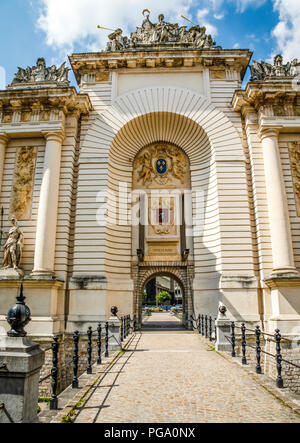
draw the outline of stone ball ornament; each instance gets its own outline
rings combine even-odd
[[[227,310],[226,306],[222,305],[220,305],[219,308],[219,312],[223,315],[225,315],[227,311]]]
[[[119,309],[115,306],[111,308],[111,312],[113,316],[117,316],[118,310]]]
[[[25,303],[25,299],[23,292],[23,283],[20,289],[20,294],[17,298],[17,303],[10,308],[6,317],[7,321],[11,327],[11,330],[6,334],[10,337],[26,337],[27,333],[24,328],[31,320],[31,313],[29,307]]]

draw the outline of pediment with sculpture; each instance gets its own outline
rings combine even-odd
[[[178,47],[182,48],[205,49],[209,49],[218,48],[211,35],[206,34],[206,27],[195,24],[188,29],[187,26],[179,26],[179,23],[174,24],[167,22],[163,14],[159,15],[157,23],[153,23],[150,19],[150,10],[144,10],[143,14],[145,18],[140,27],[137,27],[136,32],[131,33],[130,38],[123,36],[123,31],[119,28],[109,35],[109,41],[105,51],[112,52],[134,49],[141,49],[150,48],[155,49],[155,47],[163,48],[165,47],[174,48]]]

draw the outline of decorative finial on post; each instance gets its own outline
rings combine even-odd
[[[219,305],[219,309],[220,315],[221,313],[224,317],[227,311],[227,309],[225,305],[224,306],[222,302],[220,302]]]
[[[20,289],[20,294],[17,298],[17,303],[10,308],[6,319],[12,329],[6,334],[10,337],[26,337],[27,333],[24,328],[31,320],[31,314],[30,310],[27,305],[26,307],[23,287],[22,283]]]
[[[112,316],[116,317],[118,312],[118,308],[115,306],[111,308],[111,310]]]

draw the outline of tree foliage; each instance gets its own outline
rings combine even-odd
[[[167,291],[163,291],[158,294],[158,301],[159,303],[163,303],[169,301],[173,300],[172,299],[172,297]]]

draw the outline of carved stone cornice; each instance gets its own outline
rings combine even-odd
[[[74,54],[69,57],[71,65],[79,85],[85,77],[91,76],[97,81],[108,81],[110,72],[115,70],[152,69],[161,71],[163,69],[185,69],[189,70],[196,67],[201,68],[209,67],[211,69],[222,69],[229,72],[236,71],[242,80],[248,66],[252,53],[247,50],[235,50],[217,49],[211,50],[205,49],[201,50],[187,49],[164,49],[160,50],[137,50],[114,52],[107,52]]]
[[[235,92],[232,102],[233,106],[236,111],[240,111],[245,106],[253,106],[258,112],[261,106],[281,104],[285,103],[289,105],[294,103],[297,98],[300,98],[300,87],[298,92],[291,81],[286,80],[284,84],[282,83],[278,84],[275,82],[274,84],[262,82],[260,83],[248,83],[245,90],[239,90]]]
[[[78,115],[87,114],[92,110],[92,104],[87,94],[78,94],[75,88],[70,88],[58,87],[56,88],[24,89],[16,89],[0,91],[0,131],[6,132],[6,127],[15,124],[25,125],[28,124],[41,124],[49,122],[58,121],[64,122],[66,116],[74,114]]]
[[[284,79],[279,82],[277,81],[252,82],[248,83],[245,90],[239,90],[235,92],[232,102],[232,105],[235,111],[240,112],[245,116],[251,107],[257,114],[261,129],[262,127],[273,127],[283,128],[286,126],[289,128],[299,128],[300,106],[300,88],[295,88],[294,82],[290,79]]]

